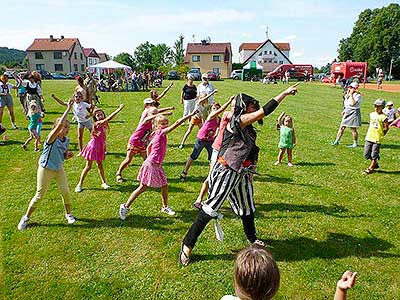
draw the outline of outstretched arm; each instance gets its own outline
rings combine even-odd
[[[175,129],[181,124],[193,116],[197,113],[197,109],[190,114],[177,120],[175,123],[165,129],[164,130],[165,134],[167,134],[169,133]]]
[[[296,84],[288,88],[278,95],[276,96],[262,107],[258,110],[252,113],[247,113],[241,116],[240,118],[241,124],[240,123],[241,128],[243,128],[257,121],[258,120],[263,118],[273,112],[277,106],[281,103],[286,96],[291,95],[295,95],[297,92],[297,86],[301,83],[296,83]]]
[[[158,109],[158,113],[159,113],[169,110],[174,110],[175,109],[172,105],[171,107],[167,107]]]
[[[68,105],[68,102],[65,102],[60,99],[53,94],[51,94],[51,97],[57,102],[61,105],[66,106]]]
[[[162,93],[158,96],[156,100],[159,101],[161,98],[165,96],[165,95],[173,85],[173,83],[170,83]]]
[[[346,271],[342,276],[342,278],[338,281],[337,286],[336,292],[335,293],[334,300],[346,300],[347,298],[347,290],[352,288],[355,284],[357,273],[357,272]]]
[[[213,112],[212,112],[208,115],[207,120],[211,120],[215,118],[226,109],[229,105],[230,104],[234,104],[234,100],[236,96],[237,95],[232,95],[229,100],[225,103],[217,110]]]
[[[122,104],[120,104],[117,110],[116,110],[107,117],[104,119],[97,122],[99,123],[97,124],[102,125],[109,122],[111,120],[123,109],[124,105]]]
[[[216,93],[218,92],[218,90],[214,90],[208,94],[204,97],[200,98],[198,101],[199,103],[206,100]]]
[[[70,99],[67,104],[67,108],[61,117],[58,121],[55,127],[52,129],[47,138],[47,142],[48,144],[52,144],[55,140],[57,137],[59,133],[63,128],[65,126],[65,122],[67,118],[68,114],[71,109],[74,102],[72,99]]]

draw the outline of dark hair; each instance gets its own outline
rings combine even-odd
[[[80,77],[79,75],[74,78],[78,81],[79,84],[83,84],[84,82],[82,78],[83,77]]]
[[[276,263],[269,252],[258,246],[252,245],[241,250],[238,254],[235,262],[234,279],[236,296],[241,299],[262,300],[266,300],[270,299],[275,295],[279,288],[280,280],[280,275],[278,267]]]

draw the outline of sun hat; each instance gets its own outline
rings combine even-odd
[[[156,101],[151,98],[147,98],[143,101],[145,105],[147,104],[151,104],[155,102]]]
[[[375,99],[374,105],[377,106],[385,106],[385,100],[383,99],[377,99],[376,101]]]
[[[207,73],[203,73],[202,75],[202,79],[208,79],[208,74]]]
[[[187,74],[187,79],[189,80],[190,79],[194,80],[195,79],[193,75],[191,74]]]
[[[391,101],[388,101],[386,104],[386,106],[390,106],[395,104]]]

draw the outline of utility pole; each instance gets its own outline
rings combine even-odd
[[[266,40],[270,39],[269,38],[269,33],[268,32],[269,28],[270,27],[266,26],[266,33],[265,31],[266,35]]]

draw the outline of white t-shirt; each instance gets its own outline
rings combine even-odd
[[[73,113],[76,118],[78,122],[86,122],[90,119],[88,118],[87,117],[88,113],[87,109],[91,107],[92,106],[88,103],[83,101],[79,103],[74,102],[73,107]]]
[[[362,98],[360,94],[358,93],[354,93],[353,96],[355,103],[353,107],[352,102],[351,95],[345,96],[344,103],[343,102],[344,108],[359,109],[360,107],[361,102]]]
[[[209,83],[206,85],[205,85],[202,83],[198,85],[197,90],[197,96],[199,96],[204,93],[208,95],[209,94],[215,90],[214,86],[210,83]],[[214,102],[214,96],[211,96],[208,100],[209,105],[212,105]]]
[[[388,109],[386,106],[383,110],[383,112],[387,117],[389,121],[394,120],[394,115],[396,111],[396,109],[394,108]]]
[[[10,94],[11,91],[14,86],[13,84],[9,83],[3,84],[5,83],[0,82],[0,93],[3,93]]]

